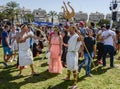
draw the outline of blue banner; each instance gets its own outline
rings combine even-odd
[[[53,23],[51,22],[39,22],[35,21],[34,23],[33,21],[33,24],[43,26],[53,26]]]

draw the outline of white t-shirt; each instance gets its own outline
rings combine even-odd
[[[116,35],[114,31],[110,30],[107,30],[102,33],[103,41],[104,45],[109,45],[114,46],[114,39],[115,35]],[[109,35],[110,35],[110,36],[109,37]]]
[[[104,32],[101,30],[99,30],[97,34],[102,34]]]

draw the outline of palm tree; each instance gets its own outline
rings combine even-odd
[[[33,21],[34,19],[34,15],[29,13],[28,13],[24,15],[26,20],[29,22]]]
[[[17,8],[15,11],[17,11],[15,13],[16,21],[19,22],[20,11],[21,10]]]
[[[6,8],[5,12],[8,17],[8,19],[10,19],[13,25],[14,18],[16,14],[16,11],[19,6],[19,4],[13,1],[11,1],[6,4],[7,8]]]
[[[52,18],[51,19],[52,24],[54,22],[54,18],[57,17],[57,12],[53,11],[51,11],[48,13],[48,17]]]
[[[6,19],[5,18],[6,16],[4,12],[0,12],[0,20]]]

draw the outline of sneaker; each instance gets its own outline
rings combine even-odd
[[[69,89],[77,89],[77,85],[71,85],[73,86]]]
[[[103,64],[102,60],[100,60],[99,59],[98,64]]]
[[[90,74],[86,74],[87,77],[92,77],[94,75]]]
[[[16,57],[14,60],[13,58],[13,61],[17,61]]]
[[[11,59],[10,62],[13,62],[13,59]]]
[[[111,66],[110,69],[115,68],[115,66]]]
[[[6,67],[8,67],[8,64],[5,62],[3,62],[3,65]]]

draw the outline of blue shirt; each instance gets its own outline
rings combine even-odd
[[[80,31],[83,36],[87,35],[86,34],[85,28],[81,28]]]
[[[2,33],[2,45],[3,47],[7,47],[8,46],[5,40],[8,36],[8,32],[4,31]]]

